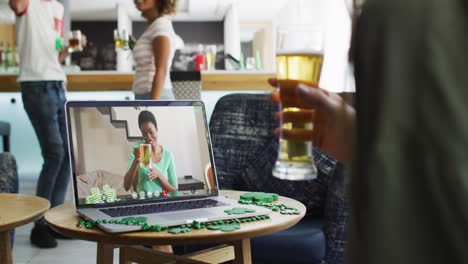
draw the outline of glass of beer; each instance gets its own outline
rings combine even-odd
[[[207,45],[206,48],[206,58],[207,70],[215,70],[216,57],[217,49],[216,45]]]
[[[150,168],[151,154],[152,153],[151,148],[151,144],[141,144],[139,145],[140,157],[140,167],[143,168]]]
[[[114,42],[116,50],[119,49],[121,49],[125,50],[129,49],[129,36],[126,31],[125,29],[121,30],[115,29],[114,32]]]
[[[68,52],[70,53],[82,51],[81,38],[82,38],[80,30],[74,30],[69,33],[68,42]]]
[[[310,25],[285,25],[278,28],[277,37],[277,53],[276,57],[277,69],[277,78],[279,82],[279,89],[281,102],[280,107],[280,125],[281,129],[279,147],[279,155],[272,172],[275,177],[288,180],[310,180],[316,178],[317,170],[312,153],[313,146],[313,142],[291,136],[286,137],[284,131],[291,130],[311,132],[314,142],[318,147],[323,136],[323,121],[319,112],[313,109],[305,109],[300,107],[300,98],[297,97],[295,89],[299,83],[314,87],[318,87],[321,72],[323,57],[323,31],[321,27]]]

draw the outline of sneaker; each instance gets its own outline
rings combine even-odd
[[[47,226],[48,231],[54,238],[59,239],[74,239],[69,237],[68,237],[56,231],[49,226]]]
[[[36,246],[40,248],[52,248],[57,247],[57,242],[55,238],[49,233],[47,225],[40,225],[36,224],[32,230],[31,232],[30,239],[31,243]]]

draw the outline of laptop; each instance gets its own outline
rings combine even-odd
[[[193,221],[208,222],[230,219],[237,217],[249,217],[269,214],[271,210],[251,205],[241,205],[235,200],[220,196],[204,103],[200,101],[68,101],[65,106],[75,209],[79,215],[90,221],[105,220],[119,220],[129,217],[146,217],[149,225],[174,226],[192,223]],[[116,233],[141,230],[141,226],[100,223],[99,227],[107,232]],[[229,215],[224,211],[237,207],[254,208],[254,212],[235,216]]]

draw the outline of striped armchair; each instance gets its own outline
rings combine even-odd
[[[271,171],[277,157],[278,139],[273,132],[278,125],[272,116],[279,108],[270,102],[268,94],[231,94],[223,97],[217,102],[210,121],[210,130],[215,161],[220,188],[225,189],[272,192],[298,200],[305,204],[308,210],[307,216],[296,225],[286,230],[269,235],[252,239],[252,256],[254,263],[321,263],[340,264],[344,262],[345,233],[345,223],[347,216],[347,208],[344,189],[343,166],[335,160],[318,150],[314,150],[315,160],[319,171],[317,179],[306,182],[296,182],[280,180],[273,177]]]

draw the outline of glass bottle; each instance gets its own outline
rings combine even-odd
[[[15,47],[12,57],[13,55],[13,66],[18,67],[19,67],[20,61],[18,49],[18,47],[16,44]]]
[[[5,60],[4,56],[4,52],[3,43],[4,42],[0,41],[0,66],[4,65],[4,60]]]
[[[7,47],[5,53],[5,67],[7,68],[12,66],[13,62],[12,50],[10,45],[8,42]]]

